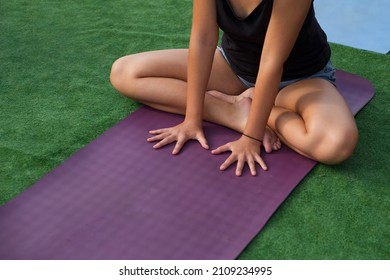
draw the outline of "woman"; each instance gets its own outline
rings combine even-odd
[[[210,121],[233,129],[242,133],[240,138],[217,148],[212,153],[232,152],[219,169],[224,170],[236,162],[236,175],[241,176],[244,165],[248,164],[252,175],[256,175],[256,162],[266,171],[267,167],[261,156],[261,144],[267,152],[279,149],[282,142],[304,156],[326,164],[337,164],[348,158],[357,144],[358,134],[353,116],[334,84],[334,69],[330,63],[330,49],[324,33],[315,19],[312,0],[194,0],[192,27],[189,50],[169,50],[149,52],[122,57],[113,64],[111,75],[111,83],[121,94],[160,110],[185,115],[184,121],[177,126],[151,131],[150,142],[158,141],[153,148],[159,148],[176,141],[172,154],[178,154],[186,141],[193,139],[198,140],[203,148],[209,149],[202,127],[202,120]],[[224,31],[222,46],[217,48],[220,27]]]

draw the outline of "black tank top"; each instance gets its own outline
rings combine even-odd
[[[273,0],[263,0],[247,18],[243,19],[236,16],[233,9],[230,4],[229,0],[217,0],[217,18],[219,27],[224,31],[222,39],[222,46],[231,65],[236,74],[250,82],[255,83],[259,68],[260,58],[264,41],[272,10]],[[295,79],[311,75],[323,69],[329,60],[331,51],[327,39],[326,35],[317,22],[312,2],[310,9],[294,46],[287,60],[284,65],[282,80],[286,80]]]

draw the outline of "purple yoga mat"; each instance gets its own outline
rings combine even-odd
[[[234,259],[261,229],[279,206],[316,163],[297,154],[285,146],[280,151],[264,155],[270,171],[260,173],[257,177],[250,176],[247,167],[243,177],[236,178],[233,167],[222,173],[218,168],[227,155],[216,156],[201,148],[197,142],[189,142],[182,153],[176,156],[171,155],[172,145],[156,152],[146,140],[149,130],[176,124],[182,120],[181,116],[173,115],[142,107],[107,131],[93,142],[76,153],[23,193],[0,208],[0,259]],[[354,75],[338,71],[339,87],[355,114],[373,97],[374,90],[367,80]],[[238,134],[228,129],[206,122],[205,130],[211,149],[237,138]]]

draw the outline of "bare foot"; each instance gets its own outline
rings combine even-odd
[[[239,102],[243,100],[244,99],[248,98],[252,99],[253,93],[254,88],[252,87],[253,88],[249,88],[239,95],[228,95],[218,91],[214,90],[207,91],[207,93],[219,99],[224,100],[224,101],[232,104],[233,103]]]
[[[218,91],[208,91],[207,93],[217,98],[229,103],[233,105],[234,110],[231,116],[232,118],[232,122],[237,124],[232,126],[235,130],[242,133],[245,127],[249,113],[254,88],[249,88],[241,94],[237,96],[233,96],[222,93]],[[263,141],[263,145],[267,153],[280,149],[282,144],[279,138],[273,130],[267,126],[266,129]]]
[[[273,130],[267,126],[266,129],[264,136],[263,143],[264,148],[267,153],[269,153],[275,150],[279,150],[281,147],[281,142],[279,138]]]

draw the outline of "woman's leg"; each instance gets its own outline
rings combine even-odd
[[[286,87],[279,93],[275,102],[275,106],[271,113],[268,124],[278,135],[283,142],[299,153],[305,156],[326,164],[337,164],[348,158],[353,152],[358,140],[358,132],[354,118],[343,98],[338,91],[332,84],[325,80],[316,78],[303,80]]]
[[[110,78],[113,85],[120,93],[137,101],[157,109],[173,113],[181,114],[185,114],[186,101],[187,71],[188,50],[184,49],[178,50],[168,50],[147,52],[123,57],[119,59],[113,64]],[[225,102],[206,93],[204,111],[204,119],[239,131],[243,130],[250,105],[249,100],[244,100],[238,104],[233,104]],[[229,95],[238,95],[244,91],[242,84],[220,53],[216,51],[209,82],[207,86],[208,90],[216,90]]]

